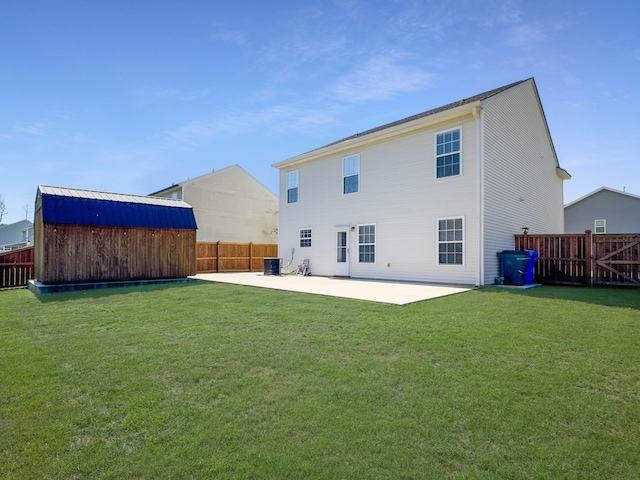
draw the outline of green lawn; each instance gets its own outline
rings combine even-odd
[[[55,294],[37,297],[25,290],[0,291],[0,477],[12,479],[183,479],[404,479],[417,478],[640,479],[640,291],[546,287],[523,291],[488,288],[402,307],[221,284],[197,283]]]

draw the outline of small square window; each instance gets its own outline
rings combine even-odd
[[[307,247],[311,247],[312,245],[312,229],[301,229],[300,232],[300,247],[302,248]]]
[[[599,219],[594,221],[594,233],[597,234],[605,234],[606,232],[606,220],[604,219]]]

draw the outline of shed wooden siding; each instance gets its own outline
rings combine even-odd
[[[484,282],[491,285],[498,274],[497,252],[512,248],[514,235],[522,232],[522,227],[529,227],[529,232],[537,234],[564,232],[563,193],[563,182],[556,174],[557,161],[548,134],[542,110],[532,80],[492,97],[483,103],[484,155],[484,203],[483,207],[485,272]]]
[[[280,170],[280,199],[279,251],[286,264],[291,259],[290,252],[294,248],[293,267],[309,257],[313,275],[334,275],[336,248],[335,227],[342,225],[376,224],[376,264],[358,263],[357,229],[349,232],[351,277],[475,284],[478,261],[477,246],[476,177],[476,132],[474,117],[468,111],[464,116],[381,141],[331,153],[322,158]],[[437,218],[460,215],[465,218],[465,266],[443,266],[438,264]],[[435,133],[462,126],[463,155],[461,176],[435,179]],[[342,194],[342,158],[353,154],[360,154],[359,193]],[[299,170],[299,202],[291,204],[286,203],[287,172]],[[300,228],[312,228],[312,247],[299,247]]]
[[[39,187],[39,193],[36,198],[34,232],[35,278],[43,283],[75,283],[170,278],[182,278],[196,273],[196,231],[191,210],[179,206],[179,213],[173,212],[154,217],[155,208],[146,208],[146,197],[132,198],[131,211],[126,211],[128,202],[113,200],[122,218],[115,217],[111,219],[114,223],[132,221],[142,224],[146,222],[147,226],[89,225],[79,223],[44,222],[45,218],[71,216],[75,213],[79,219],[88,212],[48,211],[49,207],[56,209],[56,202],[43,201],[43,191],[59,191],[58,195],[79,199],[81,206],[94,214],[98,211],[91,207],[91,197],[98,197],[102,200],[109,194],[53,187]],[[113,199],[129,199],[125,195],[113,194]],[[152,222],[159,222],[167,227],[154,227]],[[61,202],[67,209],[69,205]]]
[[[196,274],[195,230],[105,227],[59,224],[41,224],[37,221],[36,260],[36,278],[44,283],[69,283],[166,278],[179,278]]]

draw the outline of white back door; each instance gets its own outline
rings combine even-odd
[[[335,237],[336,241],[336,261],[333,275],[346,277],[350,276],[349,247],[349,226],[344,226],[342,227],[336,227],[336,233]]]

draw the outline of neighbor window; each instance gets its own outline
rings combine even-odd
[[[287,174],[287,203],[294,203],[298,202],[299,173],[299,171],[294,171]]]
[[[442,265],[463,265],[463,247],[464,241],[463,218],[456,218],[438,219],[438,263]]]
[[[359,188],[359,167],[360,155],[353,155],[343,159],[343,193],[345,194],[358,192]]]
[[[311,247],[312,245],[312,229],[300,229],[300,247]]]
[[[595,220],[594,228],[594,232],[597,234],[605,234],[606,232],[606,220],[604,219],[597,219],[599,220]]]
[[[458,129],[436,134],[436,177],[439,178],[457,175],[460,174],[461,143],[460,138],[462,130]]]
[[[375,225],[359,225],[358,229],[359,263],[375,263],[375,248],[376,238]]]

